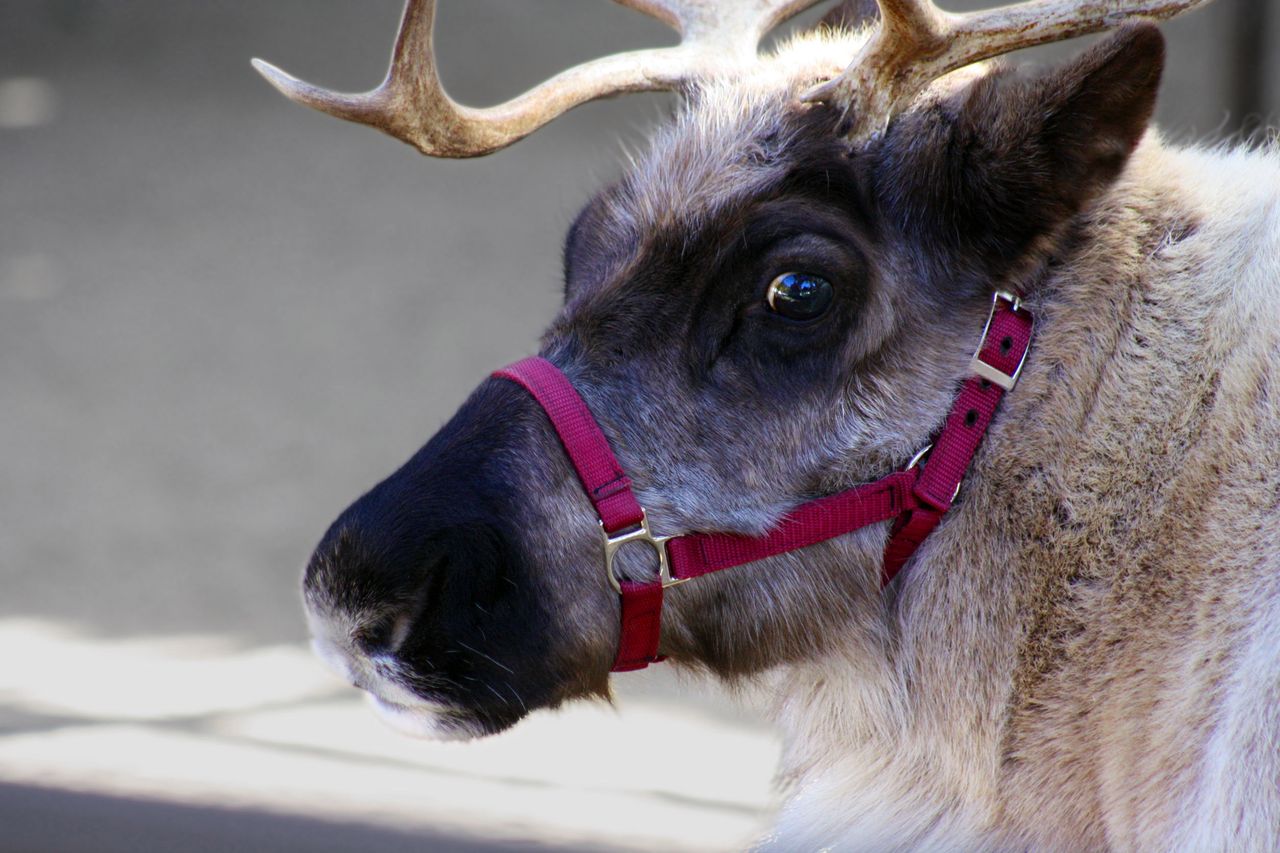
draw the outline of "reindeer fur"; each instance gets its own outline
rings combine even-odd
[[[1040,280],[1032,300],[1039,322],[1034,358],[982,450],[954,515],[926,544],[888,608],[891,643],[869,647],[858,634],[778,677],[778,718],[791,734],[785,768],[799,795],[781,815],[779,848],[1066,850],[1273,850],[1280,846],[1280,400],[1270,382],[1280,355],[1280,157],[1272,151],[1176,149],[1150,134],[1122,177],[1081,222],[1081,253]]]

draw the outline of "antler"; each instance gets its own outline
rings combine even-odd
[[[822,0],[614,0],[619,3],[662,21],[680,32],[681,41],[676,47],[626,52],[583,63],[561,73],[508,102],[486,109],[467,108],[451,99],[441,86],[433,49],[434,0],[408,0],[387,77],[377,89],[361,94],[339,94],[301,81],[262,60],[253,60],[254,67],[287,98],[334,116],[372,126],[433,156],[462,158],[487,154],[514,143],[568,110],[590,100],[629,92],[679,89],[692,80],[715,73],[730,58],[755,57],[761,38],[779,23]]]
[[[1132,17],[1166,19],[1212,0],[1033,0],[1009,6],[965,14],[946,13],[930,0],[878,0],[882,22],[842,75],[807,91],[804,100],[829,102],[842,110],[848,137],[855,142],[866,141],[881,132],[891,118],[931,82],[955,69],[1016,50],[1097,32],[1117,26]]]

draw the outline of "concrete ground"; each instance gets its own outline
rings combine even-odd
[[[0,638],[0,850],[458,850],[586,847],[724,849],[742,845],[765,821],[776,739],[761,723],[665,673],[619,678],[619,712],[589,708],[538,717],[503,739],[462,749],[410,743],[381,732],[348,691],[319,671],[305,653],[296,581],[310,548],[340,508],[408,457],[491,369],[528,352],[559,301],[559,241],[574,213],[670,105],[664,96],[632,97],[577,110],[514,148],[475,162],[428,161],[395,140],[288,105],[248,68],[257,55],[313,81],[358,90],[381,78],[400,0],[166,0],[49,0],[0,6]],[[438,47],[449,88],[464,102],[494,103],[582,58],[673,40],[662,26],[602,1],[443,2]],[[1175,37],[1161,119],[1182,136],[1202,136],[1224,125],[1225,84],[1214,61],[1230,48],[1230,0],[1167,29]],[[636,730],[662,731],[640,751],[618,746]]]

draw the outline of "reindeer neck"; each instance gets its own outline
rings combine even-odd
[[[1128,567],[1124,554],[1102,555],[1097,546],[1102,531],[1123,547],[1115,528],[1133,517],[1135,487],[1151,494],[1184,462],[1181,448],[1195,446],[1195,436],[1178,434],[1176,412],[1194,410],[1204,383],[1195,381],[1197,349],[1208,335],[1191,332],[1220,293],[1191,299],[1187,291],[1199,270],[1219,263],[1215,241],[1195,240],[1206,200],[1188,198],[1183,173],[1195,164],[1151,138],[1135,154],[1129,171],[1081,217],[1029,296],[1038,324],[1031,361],[992,429],[948,521],[925,544],[886,606],[885,645],[866,632],[851,633],[820,659],[794,667],[781,676],[778,721],[803,737],[792,738],[785,773],[797,785],[830,789],[841,801],[840,822],[862,809],[868,832],[881,825],[896,844],[905,832],[952,832],[952,841],[993,823],[1002,809],[999,779],[1011,747],[1011,717],[1032,704],[1045,675],[1061,665],[1081,627],[1082,588],[1107,590]]]

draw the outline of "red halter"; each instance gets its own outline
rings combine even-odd
[[[876,481],[796,506],[767,534],[756,537],[727,533],[692,533],[673,537],[653,535],[629,480],[585,403],[562,372],[545,359],[531,356],[492,374],[523,386],[546,412],[578,474],[584,490],[598,513],[603,532],[606,575],[621,597],[621,640],[613,671],[630,671],[663,659],[657,654],[664,588],[715,571],[734,567],[822,542],[879,522],[896,519],[886,548],[881,576],[882,586],[890,582],[950,508],[966,472],[1005,392],[1014,387],[1030,344],[1034,319],[1013,294],[996,292],[986,327],[970,365],[973,375],[966,379],[936,440],[901,471]],[[613,569],[614,555],[625,543],[642,542],[652,547],[659,560],[658,578],[644,583],[620,579]],[[927,452],[927,464],[917,465]]]

